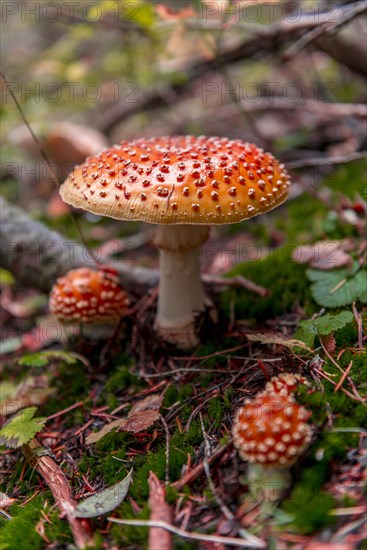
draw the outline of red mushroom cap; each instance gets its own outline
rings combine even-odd
[[[272,378],[270,382],[266,383],[265,392],[270,393],[276,393],[283,396],[290,396],[296,389],[299,384],[306,384],[307,382],[306,378],[301,375],[296,374],[292,373],[283,373],[278,376]]]
[[[131,142],[124,141],[115,146],[87,159],[85,163],[75,169],[59,189],[64,202],[84,210],[118,219],[141,221],[158,224],[229,224],[251,218],[276,207],[286,199],[290,181],[285,168],[270,154],[249,143],[217,137],[174,136],[135,140]]]
[[[278,394],[271,394],[263,392],[252,401],[247,401],[245,405],[237,412],[233,426],[234,444],[239,451],[240,455],[244,460],[264,466],[285,467],[292,465],[308,445],[312,435],[311,427],[307,422],[311,413],[302,406],[298,405],[291,397],[285,397]]]
[[[121,286],[114,270],[103,270],[95,271],[88,268],[82,268],[69,271],[65,276],[58,279],[51,291],[49,304],[51,312],[64,324],[77,323],[83,323],[90,324],[95,323],[112,324],[124,315],[129,304],[128,296]]]

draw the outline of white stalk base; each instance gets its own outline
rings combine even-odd
[[[281,499],[291,483],[291,478],[289,468],[281,467],[263,466],[259,464],[249,463],[248,465],[247,478],[252,497],[261,502],[276,502]]]
[[[196,346],[199,342],[198,338],[195,332],[195,316],[205,310],[205,296],[201,280],[200,269],[200,244],[207,238],[208,230],[205,226],[161,226],[155,242],[160,249],[160,284],[157,313],[155,325],[156,330],[165,341],[172,343],[182,349],[190,349]],[[176,250],[172,250],[174,241]],[[177,239],[173,236],[177,233]],[[195,242],[194,248],[191,242]]]

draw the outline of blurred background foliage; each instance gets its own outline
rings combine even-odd
[[[106,145],[142,136],[187,133],[227,136],[257,142],[285,160],[318,156],[319,151],[332,155],[358,149],[361,145],[363,128],[355,116],[340,116],[323,111],[323,103],[332,104],[343,102],[358,104],[365,102],[366,94],[363,77],[318,48],[306,47],[288,59],[285,54],[292,41],[279,48],[275,41],[273,47],[233,63],[222,63],[222,54],[255,37],[262,28],[274,25],[282,18],[293,24],[315,7],[315,2],[252,2],[219,0],[181,1],[108,0],[53,3],[38,1],[3,2],[1,8],[4,25],[2,34],[3,68],[27,119],[42,142],[52,161],[57,162],[59,180],[64,179],[73,164]],[[55,195],[55,189],[49,169],[43,163],[37,146],[24,126],[11,96],[2,82],[1,133],[3,194],[41,217],[56,218],[56,227],[65,213]],[[319,1],[315,17],[322,21],[329,3]],[[85,141],[77,150],[68,151],[65,142],[73,149],[72,140]],[[89,136],[90,127],[99,132]],[[86,215],[89,220],[98,221],[94,216]],[[145,100],[152,95],[151,105]]]

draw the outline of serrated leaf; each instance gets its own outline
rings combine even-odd
[[[10,420],[0,431],[0,444],[4,444],[8,447],[13,448],[19,447],[29,442],[36,434],[42,430],[47,420],[46,418],[34,418],[34,414],[36,413],[37,407],[29,407],[24,409]]]
[[[67,352],[59,350],[52,350],[50,351],[43,351],[35,353],[26,354],[21,357],[18,361],[19,365],[23,366],[34,367],[42,367],[48,365],[51,359],[61,360],[69,364],[76,364],[78,357],[71,352]]]
[[[246,333],[247,338],[252,341],[256,341],[260,342],[264,344],[276,344],[284,346],[289,348],[300,347],[309,351],[314,351],[310,348],[302,341],[295,339],[287,338],[283,336],[279,336],[275,334],[262,334],[258,333],[254,334],[250,334]]]
[[[98,442],[106,434],[115,429],[136,433],[144,430],[148,428],[158,419],[159,411],[163,398],[163,394],[156,394],[147,397],[133,406],[128,415],[127,418],[118,419],[108,424],[98,432],[92,433],[86,438],[86,443],[89,444]]]
[[[321,317],[315,319],[307,320],[301,322],[295,336],[304,342],[309,346],[313,346],[314,342],[315,336],[327,336],[342,328],[353,321],[354,317],[353,313],[349,311],[343,311],[337,314],[327,314]]]
[[[303,321],[299,325],[303,327],[311,332],[315,335],[319,335],[324,336],[328,335],[344,327],[349,323],[353,321],[354,317],[353,313],[349,311],[343,311],[337,314],[327,314],[321,317],[314,319]]]
[[[353,275],[348,269],[340,269],[328,272],[310,269],[305,272],[313,284],[311,286],[311,291],[316,302],[320,305],[326,307],[339,307],[351,304],[355,301],[359,301],[363,303],[367,303],[367,271],[361,270]]]
[[[133,470],[132,469],[123,480],[108,488],[79,502],[73,513],[76,517],[83,518],[93,518],[109,512],[116,508],[123,501],[127,494],[132,480],[132,474]]]

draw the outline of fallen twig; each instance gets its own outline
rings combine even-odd
[[[217,543],[241,547],[242,548],[266,548],[266,543],[260,539],[252,535],[250,539],[244,539],[232,537],[228,537],[209,535],[193,532],[189,532],[174,526],[164,521],[138,520],[131,520],[109,517],[108,520],[114,523],[125,525],[149,527],[157,527],[166,530],[183,538],[187,539]]]
[[[209,274],[203,274],[202,277],[203,282],[210,284],[218,285],[223,286],[236,286],[241,287],[256,293],[263,297],[270,295],[270,291],[267,289],[240,275],[234,277],[228,278],[218,276]]]
[[[204,461],[198,465],[190,470],[184,477],[177,481],[171,484],[171,486],[178,490],[182,489],[186,485],[188,485],[199,477],[204,471]],[[232,438],[227,443],[217,448],[210,456],[206,458],[206,463],[209,464],[213,463],[215,460],[219,458],[232,443]]]
[[[148,502],[150,509],[150,521],[154,523],[169,520],[167,521],[172,521],[172,512],[171,508],[167,503],[165,497],[165,490],[158,479],[154,472],[151,471],[148,478],[149,492],[149,498]],[[149,550],[172,550],[173,547],[171,533],[167,530],[151,526],[149,532],[149,539],[148,546]]]
[[[287,162],[287,168],[292,169],[301,168],[311,166],[321,166],[339,164],[350,162],[356,160],[367,158],[367,151],[363,151],[359,152],[355,152],[344,155],[325,157],[318,157],[307,159],[303,159]]]
[[[30,464],[43,478],[51,491],[57,505],[62,515],[66,517],[73,535],[74,541],[78,549],[84,549],[90,547],[94,547],[94,539],[90,522],[86,519],[79,519],[74,516],[74,511],[77,503],[72,496],[71,488],[64,474],[60,468],[51,457],[42,454],[43,449],[36,439],[33,440],[22,447],[23,452],[27,460]]]

